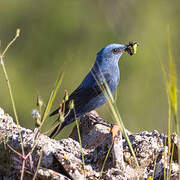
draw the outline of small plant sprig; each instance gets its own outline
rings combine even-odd
[[[81,137],[80,132],[78,121],[76,117],[75,106],[74,108],[74,103],[73,101],[72,106],[74,112],[74,116],[76,124],[78,135],[80,145],[81,149],[82,163],[84,176],[85,178],[85,163],[84,154],[83,150]]]
[[[70,114],[71,111],[73,111],[76,125],[78,134],[79,142],[81,147],[82,163],[83,168],[84,172],[84,177],[85,175],[85,166],[84,153],[83,151],[81,138],[79,126],[76,116],[74,101],[72,100],[68,102],[69,98],[69,95],[67,90],[65,90],[64,98],[63,98],[62,102],[59,107],[59,113],[57,121],[56,119],[57,124],[52,128],[46,132],[43,134],[45,134],[52,130],[53,128],[53,136],[52,134],[51,138],[54,138],[57,134],[59,131],[61,127],[61,125],[64,121],[66,117]],[[68,107],[66,107],[67,105]],[[68,110],[66,109],[68,108]]]
[[[4,58],[7,52],[10,47],[16,40],[20,35],[20,29],[18,29],[17,28],[15,37],[11,40],[2,53],[1,55],[0,53],[0,63],[2,66],[3,71],[5,78],[8,88],[9,92],[12,105],[14,114],[16,120],[16,124],[19,125],[19,122],[17,113],[14,99],[11,86],[8,76],[6,68],[4,62]],[[25,160],[25,154],[24,149],[22,136],[19,128],[18,127],[19,138],[20,136],[21,147],[23,160],[22,164],[21,175],[20,180],[22,180],[24,176]],[[15,150],[14,151],[15,153]]]
[[[43,113],[42,117],[42,121],[41,125],[39,129],[41,129],[44,123],[44,122],[48,116],[51,109],[51,108],[56,96],[62,82],[63,76],[65,74],[61,73],[63,74],[60,74],[55,84],[55,86],[51,92],[48,102]]]
[[[5,78],[5,79],[7,83],[8,88],[11,100],[14,114],[15,116],[16,122],[19,126],[19,122],[16,109],[15,104],[14,98],[13,95],[11,86],[8,76],[4,62],[4,58],[7,52],[10,47],[16,40],[20,35],[20,29],[17,29],[16,32],[16,34],[14,38],[10,42],[7,46],[2,53],[1,55],[0,53],[0,63],[2,66]]]
[[[73,108],[72,106],[73,102],[71,100],[69,103],[67,108],[66,105],[67,107],[67,102],[69,99],[68,91],[66,89],[65,92],[64,97],[61,104],[59,105],[58,116],[57,120],[54,122],[56,123],[55,126],[54,126],[49,130],[43,133],[44,134],[46,134],[53,130],[52,135],[49,137],[53,138],[57,135],[61,127],[61,125],[64,121],[65,119],[69,114]],[[66,109],[68,108],[68,110],[66,113]]]
[[[39,96],[37,99],[37,106],[39,107],[39,111],[37,110],[33,110],[32,115],[33,116],[35,120],[37,125],[38,125],[38,135],[37,133],[36,138],[34,142],[33,146],[31,150],[28,154],[27,156],[31,154],[34,150],[36,146],[37,142],[37,140],[38,136],[41,131],[43,125],[46,119],[47,118],[50,111],[55,98],[62,82],[63,77],[63,73],[59,75],[54,87],[52,91],[51,92],[48,102],[43,113],[42,118],[41,115],[39,112],[41,112],[43,104],[44,104],[41,98]],[[37,167],[35,173],[33,177],[33,180],[35,180],[37,175],[37,172],[40,166],[40,164],[42,157],[43,154],[41,150],[40,155]]]
[[[63,76],[63,74],[61,74],[56,82],[55,86],[51,93],[48,103],[42,116],[41,117],[42,105],[43,107],[43,102],[40,98],[39,96],[37,99],[37,105],[39,108],[39,110],[33,110],[32,114],[34,118],[36,121],[36,127],[38,127],[38,130],[35,136],[34,144],[33,145],[30,151],[25,155],[25,153],[23,143],[23,139],[19,128],[21,127],[19,126],[18,127],[18,131],[21,144],[22,154],[18,152],[7,143],[7,145],[11,151],[12,150],[22,161],[22,165],[21,170],[20,180],[23,180],[24,176],[26,160],[31,157],[32,153],[34,150],[36,146],[38,137],[39,137],[39,134],[44,122],[47,117],[50,110],[53,102],[56,96],[58,90],[61,84]],[[18,118],[13,95],[11,86],[6,69],[4,62],[4,58],[7,52],[10,47],[16,40],[19,37],[20,33],[20,29],[17,29],[15,37],[10,42],[7,46],[1,54],[0,52],[0,65],[2,65],[3,72],[6,80],[10,96],[12,104],[13,110],[15,116],[16,124],[19,125],[19,121]],[[35,180],[37,175],[38,168],[39,168],[42,157],[42,151],[41,151],[38,163],[33,179]],[[33,164],[29,165],[32,166],[32,165]]]
[[[37,98],[37,103],[36,104],[39,109],[39,110],[40,116],[42,112],[42,108],[44,104],[44,103],[40,95],[38,95]]]
[[[169,30],[168,33],[168,48],[169,64],[169,68],[168,66],[169,71],[166,71],[166,70],[162,62],[161,63],[161,67],[163,75],[167,93],[169,109],[168,114],[168,155],[170,161],[169,164],[169,169],[166,173],[166,170],[164,176],[168,178],[166,179],[169,179],[171,174],[171,164],[173,159],[174,149],[174,142],[172,145],[172,135],[174,131],[179,137],[179,127],[177,109],[178,111],[178,97],[177,90],[178,92],[177,83],[177,78],[176,67],[172,54],[170,39]],[[173,121],[175,125],[173,130],[173,128],[172,123],[173,125]],[[178,151],[178,156],[179,154],[179,150]],[[179,147],[177,148],[179,149]]]

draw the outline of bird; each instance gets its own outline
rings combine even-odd
[[[136,45],[137,47],[137,43],[129,43],[128,45],[122,44],[110,44],[101,49],[98,53],[97,53],[95,62],[92,68],[78,87],[74,90],[65,103],[65,115],[69,110],[69,103],[73,100],[74,104],[75,112],[77,118],[97,108],[107,102],[107,98],[104,93],[102,88],[100,87],[108,87],[108,88],[112,94],[113,94],[119,82],[120,78],[120,71],[118,63],[120,58],[126,51],[131,55],[133,55],[134,46]],[[64,127],[75,121],[75,116],[73,111],[70,111],[70,112],[66,118],[64,119],[63,123],[58,125],[53,131],[50,135],[50,138],[54,138]],[[50,116],[55,116],[53,115],[59,114],[60,110],[60,107],[50,114]]]

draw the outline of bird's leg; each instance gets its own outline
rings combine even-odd
[[[104,121],[98,114],[95,110],[92,111],[86,114],[94,123],[95,124],[100,124],[104,125],[108,127],[111,127],[111,125]]]

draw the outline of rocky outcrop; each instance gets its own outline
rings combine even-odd
[[[35,173],[37,173],[37,179],[43,180],[50,179],[67,180],[72,179],[79,180],[84,179],[91,180],[102,179],[107,180],[124,179],[139,179],[143,177],[145,179],[151,178],[156,179],[164,179],[167,175],[172,179],[178,179],[179,165],[177,164],[178,160],[177,149],[178,140],[177,136],[172,135],[172,142],[175,143],[173,157],[168,155],[167,136],[159,133],[155,130],[151,132],[146,131],[138,133],[128,134],[133,148],[139,164],[138,167],[130,150],[127,142],[118,128],[118,126],[115,134],[113,134],[114,125],[109,124],[97,115],[93,113],[86,114],[81,119],[79,124],[82,146],[80,145],[76,127],[73,130],[69,138],[60,140],[51,139],[47,136],[39,133],[37,129],[31,130],[16,125],[13,120],[8,114],[4,113],[3,109],[0,109],[0,177],[3,179],[19,179],[24,161],[24,179],[32,179]],[[26,159],[21,154],[21,142],[19,136],[19,131],[21,134],[25,151]]]

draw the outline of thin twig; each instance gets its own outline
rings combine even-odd
[[[5,76],[5,80],[6,80],[10,96],[12,104],[13,110],[15,117],[17,125],[18,125],[19,125],[19,122],[16,109],[15,104],[15,102],[13,96],[11,85],[9,81],[9,80],[6,69],[4,63],[3,58],[5,55],[7,51],[10,47],[15,41],[19,36],[20,32],[20,29],[17,29],[15,37],[12,39],[3,52],[0,57],[0,62],[2,66],[4,75]],[[20,131],[19,126],[18,127],[18,131],[20,138],[22,153],[23,158],[25,155],[23,144],[22,136]],[[21,176],[21,180],[23,179],[24,173],[24,169],[22,168],[24,168],[22,165]]]
[[[104,161],[100,172],[99,180],[101,179],[103,173],[104,167],[110,152],[113,145],[113,142],[112,142],[109,148]]]
[[[33,177],[33,180],[35,180],[37,175],[38,169],[39,169],[42,158],[42,153],[43,155],[42,150],[41,148],[40,155],[37,166],[35,173]]]
[[[83,150],[81,137],[80,132],[79,125],[76,117],[75,108],[73,108],[74,112],[74,116],[76,124],[78,135],[80,145],[81,149],[82,161],[83,167],[84,175],[85,177],[85,165],[84,154]]]
[[[6,145],[15,153],[19,156],[24,159],[24,158],[21,153],[20,153],[13,148],[8,144]]]

